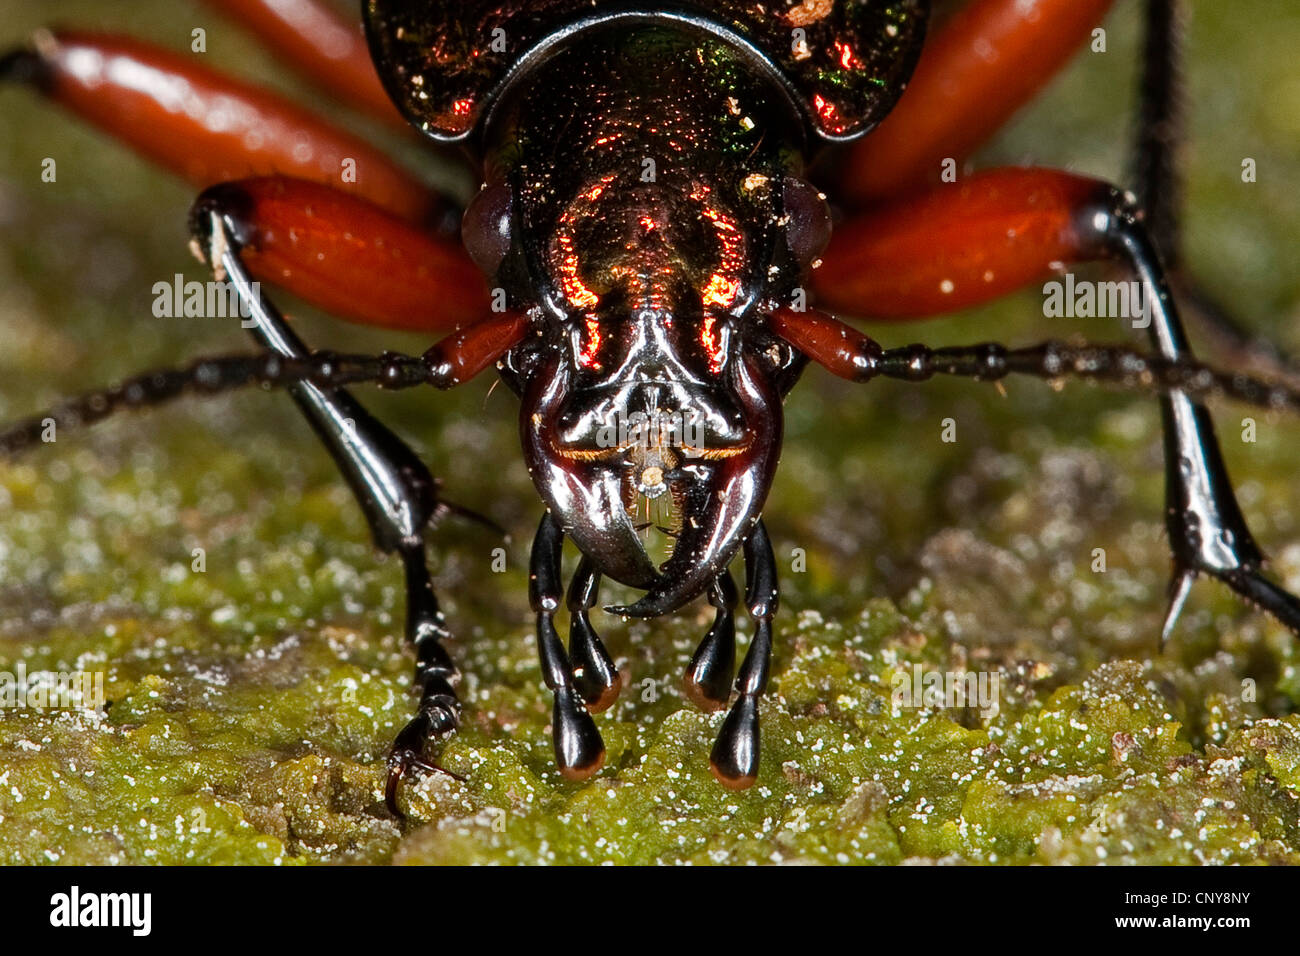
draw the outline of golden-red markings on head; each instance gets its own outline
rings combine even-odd
[[[602,333],[599,321],[595,316],[588,315],[584,320],[585,331],[583,345],[578,357],[579,363],[582,367],[598,371],[601,367],[597,359],[602,340]]]
[[[723,358],[721,339],[716,330],[716,317],[710,315],[705,317],[701,330],[701,344],[709,357],[710,371],[716,373],[720,371]]]
[[[734,219],[708,201],[711,190],[706,184],[696,184],[691,194],[691,198],[702,205],[701,213],[713,226],[721,248],[718,267],[705,284],[701,292],[704,308],[728,309],[734,304],[740,288],[739,276],[743,268],[745,255],[745,244],[744,239]]]
[[[580,259],[574,237],[576,222],[588,214],[590,206],[598,200],[614,177],[611,173],[588,188],[576,202],[567,209],[559,221],[555,241],[558,258],[556,269],[563,294],[573,308],[584,312],[594,309],[600,298],[585,285],[580,276]]]

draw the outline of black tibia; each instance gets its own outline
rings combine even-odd
[[[1165,443],[1166,483],[1166,525],[1173,557],[1170,601],[1160,640],[1165,640],[1171,632],[1196,574],[1206,572],[1225,582],[1241,596],[1276,616],[1287,627],[1300,633],[1300,601],[1260,575],[1264,559],[1247,526],[1230,483],[1209,412],[1185,393],[1175,392],[1161,398]],[[1080,215],[1080,228],[1091,230],[1096,241],[1116,257],[1127,261],[1142,282],[1151,320],[1150,337],[1162,356],[1173,361],[1191,360],[1193,355],[1156,248],[1136,209],[1116,190]]]
[[[398,817],[404,816],[397,803],[397,788],[409,769],[417,768],[426,772],[441,772],[460,779],[464,779],[425,760],[423,754],[429,739],[452,734],[457,728],[462,707],[454,689],[460,675],[442,644],[449,636],[433,588],[422,543],[416,547],[399,549],[404,567],[408,607],[406,632],[407,640],[415,645],[417,659],[413,684],[420,696],[417,714],[397,736],[389,754],[385,798],[390,811]]]
[[[562,775],[571,780],[584,779],[599,770],[605,760],[605,749],[598,731],[575,681],[573,668],[556,631],[554,618],[563,597],[561,578],[561,557],[564,534],[558,523],[548,510],[543,516],[533,543],[530,562],[529,600],[535,614],[538,647],[544,681],[554,694],[553,719],[553,739],[557,765]]]
[[[570,632],[569,651],[574,685],[591,712],[601,713],[614,703],[622,686],[622,678],[590,621],[589,611],[598,601],[601,576],[590,560],[584,555],[571,582],[567,598],[567,605],[570,615]]]
[[[287,386],[292,396],[340,469],[365,514],[377,547],[386,552],[396,552],[404,564],[407,604],[406,637],[416,648],[415,686],[421,694],[417,715],[399,734],[390,753],[386,798],[389,808],[399,816],[395,789],[410,768],[434,769],[422,758],[428,738],[455,731],[461,709],[453,687],[458,675],[441,642],[449,636],[430,579],[424,547],[424,531],[438,511],[437,484],[423,463],[399,438],[366,411],[347,390],[300,381]],[[270,351],[287,360],[303,360],[311,354],[271,302],[262,296],[239,258],[239,225],[211,192],[197,203],[191,221],[195,237],[214,270],[232,283],[247,310],[252,336]]]
[[[1229,480],[1208,411],[1184,395],[1174,394],[1162,399],[1166,468],[1166,524],[1174,559],[1169,604],[1161,637],[1162,642],[1169,637],[1196,574],[1203,571],[1219,578],[1243,597],[1266,610],[1293,631],[1300,631],[1300,601],[1260,575],[1264,559],[1245,522]],[[1134,161],[1134,188],[1145,225],[1138,225],[1132,212],[1114,200],[1096,222],[1099,233],[1115,252],[1130,262],[1150,291],[1158,295],[1151,334],[1162,354],[1172,359],[1192,356],[1161,265],[1176,271],[1181,257],[1178,216],[1179,70],[1182,0],[1145,0],[1145,35],[1138,132]],[[1212,307],[1197,313],[1212,327],[1223,312]],[[1228,322],[1217,327],[1219,334],[1232,334],[1235,324]]]
[[[779,595],[775,559],[764,525],[760,519],[755,525],[744,545],[746,573],[746,603],[756,629],[736,680],[735,688],[739,696],[725,719],[710,756],[711,770],[724,787],[742,789],[753,784],[758,775],[760,751],[760,729],[758,702],[767,687],[773,638],[772,619],[778,609]]]
[[[684,678],[684,689],[689,699],[702,709],[712,711],[723,709],[730,699],[731,685],[735,667],[735,625],[734,610],[739,598],[738,591],[729,571],[724,570],[714,581],[708,592],[709,603],[716,609],[714,622],[693,655]]]

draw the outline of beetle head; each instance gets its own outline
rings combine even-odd
[[[781,400],[802,367],[802,357],[766,332],[760,315],[787,296],[829,235],[829,214],[822,196],[797,177],[802,120],[779,88],[740,66],[730,50],[706,39],[648,28],[640,35],[595,35],[552,61],[554,80],[527,89],[503,116],[486,186],[465,214],[464,238],[472,255],[520,305],[533,308],[539,335],[510,353],[504,374],[522,397],[521,436],[533,481],[563,529],[604,574],[650,593],[626,611],[645,616],[668,612],[705,590],[735,555],[759,516],[776,469],[782,434]],[[673,539],[671,554],[660,567],[647,551],[641,532],[658,525]],[[558,140],[548,117],[575,116]],[[617,102],[608,102],[608,89],[621,90]]]

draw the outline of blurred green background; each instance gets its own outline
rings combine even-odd
[[[374,553],[358,510],[287,398],[251,393],[116,420],[0,469],[0,666],[104,671],[111,704],[103,717],[13,710],[0,714],[0,859],[12,862],[745,862],[892,862],[912,858],[981,862],[1248,862],[1300,860],[1300,685],[1293,637],[1208,582],[1198,585],[1169,650],[1155,651],[1166,575],[1158,412],[1153,401],[1089,388],[1009,382],[1006,396],[972,383],[846,385],[812,369],[788,402],[786,451],[766,518],[785,571],[773,690],[764,706],[763,777],[752,791],[731,795],[713,784],[706,757],[721,717],[697,714],[678,692],[680,674],[711,616],[700,606],[648,624],[595,618],[631,687],[601,723],[610,765],[585,786],[563,782],[550,767],[549,708],[535,660],[526,601],[525,549],[540,509],[516,447],[514,398],[484,378],[455,393],[362,396],[427,458],[453,500],[489,514],[512,532],[507,572],[492,574],[493,535],[452,520],[431,534],[431,557],[465,676],[466,726],[442,759],[469,781],[435,778],[406,788],[411,824],[399,828],[381,808],[383,754],[413,708],[401,632],[400,568]],[[206,276],[186,249],[190,189],[21,89],[0,87],[0,419],[29,415],[67,393],[203,354],[246,350],[244,332],[215,321],[152,317],[153,283]],[[1281,0],[1195,1],[1187,40],[1187,263],[1242,320],[1295,350],[1300,289],[1300,9]],[[1124,1],[1107,23],[1107,53],[1086,53],[978,159],[981,164],[1034,162],[1121,179],[1132,116],[1138,5]],[[0,0],[0,47],[50,23],[127,32],[185,51],[195,26],[207,29],[205,62],[266,83],[387,141],[434,183],[464,192],[469,178],[323,99],[207,6],[179,0]],[[1217,419],[1244,509],[1281,578],[1300,589],[1299,423],[1222,406]],[[1027,342],[1076,332],[1104,341],[1124,336],[1103,319],[1047,324],[1033,290],[992,307],[920,326],[872,329],[884,343]],[[999,714],[890,708],[891,680],[913,666],[998,673],[1003,695]],[[423,349],[423,339],[350,327],[286,301],[308,342],[363,351]],[[1242,158],[1258,160],[1259,182],[1241,183]],[[1239,440],[1244,416],[1258,419],[1258,442]],[[58,183],[40,182],[43,158],[57,158]],[[958,441],[941,442],[942,419],[956,419]],[[206,550],[206,572],[191,573],[192,549]],[[1089,570],[1097,547],[1107,550],[1106,574]]]

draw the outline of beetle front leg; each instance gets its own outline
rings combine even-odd
[[[530,565],[529,600],[536,617],[538,649],[544,681],[554,696],[552,731],[557,767],[563,776],[571,780],[582,780],[597,772],[606,760],[603,742],[575,681],[573,667],[555,628],[554,618],[563,597],[561,578],[561,558],[564,533],[549,511],[542,516],[532,547]]]
[[[899,318],[933,315],[983,303],[1049,274],[1061,263],[1120,259],[1139,278],[1150,313],[1149,334],[1162,357],[1173,362],[1194,360],[1159,255],[1131,197],[1107,183],[1062,172],[1039,169],[998,169],[970,176],[966,181],[883,206],[849,220],[835,233],[812,282],[821,302],[854,313]],[[1245,599],[1268,609],[1287,627],[1300,633],[1300,604],[1262,577],[1263,556],[1247,527],[1231,486],[1208,410],[1177,391],[1162,397],[1167,485],[1166,521],[1174,563],[1169,606],[1161,636],[1169,635],[1195,576],[1204,572],[1220,579]],[[1276,593],[1275,600],[1261,602],[1260,593]]]
[[[396,816],[402,816],[396,800],[396,787],[411,768],[436,769],[422,758],[428,741],[455,731],[461,710],[454,687],[459,675],[442,645],[449,635],[431,583],[424,547],[424,532],[438,511],[437,483],[421,461],[402,440],[371,415],[347,390],[300,382],[289,385],[289,391],[340,470],[362,508],[378,548],[399,555],[404,565],[407,607],[405,637],[417,649],[415,684],[421,695],[417,715],[398,736],[390,753],[385,802]],[[287,358],[306,358],[311,352],[268,299],[262,296],[240,257],[236,223],[212,206],[209,196],[206,214],[193,217],[195,236],[210,263],[231,282],[246,309],[252,335],[269,350]]]
[[[457,775],[425,760],[423,754],[430,741],[447,737],[457,729],[462,708],[454,687],[460,674],[442,644],[450,636],[434,592],[421,536],[418,544],[397,549],[404,565],[407,603],[406,639],[415,646],[417,658],[414,683],[420,695],[417,713],[396,737],[389,753],[385,800],[390,812],[400,818],[405,817],[397,803],[397,788],[410,769],[444,773],[462,779]]]
[[[1179,0],[1145,0],[1145,33],[1138,136],[1133,155],[1136,204],[1115,193],[1092,220],[1101,239],[1130,261],[1148,289],[1156,292],[1152,337],[1166,358],[1192,357],[1162,266],[1177,270],[1181,253],[1176,153],[1179,136],[1178,108]],[[1264,560],[1242,517],[1224,466],[1208,411],[1179,393],[1161,399],[1165,445],[1167,525],[1175,564],[1162,640],[1167,639],[1199,569],[1226,579],[1238,593],[1249,594]],[[1202,312],[1203,319],[1213,323],[1223,314],[1211,308]],[[1231,323],[1218,323],[1217,332],[1232,331]]]
[[[773,639],[772,619],[778,609],[779,595],[775,558],[764,524],[759,520],[744,545],[746,574],[746,603],[755,627],[755,632],[740,669],[735,686],[739,695],[725,719],[710,756],[710,767],[715,777],[728,789],[746,789],[754,783],[758,774],[760,758],[760,723],[757,701],[767,688]]]

